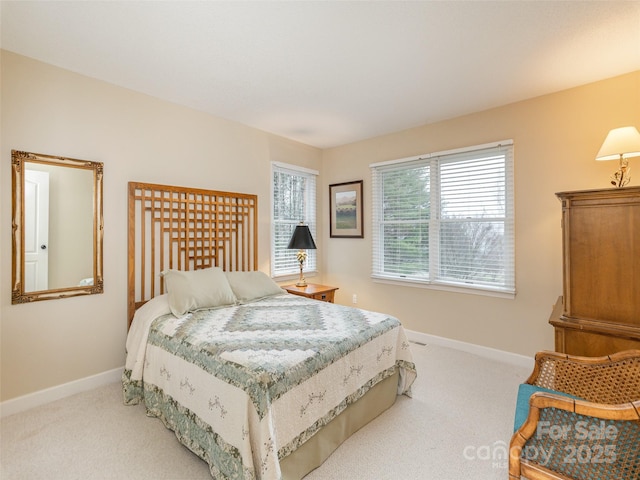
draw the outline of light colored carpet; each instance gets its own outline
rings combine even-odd
[[[399,397],[395,405],[350,438],[319,468],[309,474],[304,480],[366,480],[427,479],[442,480],[465,479],[481,480],[504,479],[508,476],[505,454],[511,436],[517,386],[529,375],[529,370],[443,347],[411,344],[419,376],[413,387],[413,398]],[[146,417],[143,406],[123,406],[120,384],[116,383],[4,418],[0,428],[0,478],[4,480],[139,479],[211,480],[208,466],[178,442],[173,433],[165,428],[160,420]]]

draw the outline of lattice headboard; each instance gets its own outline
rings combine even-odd
[[[164,282],[159,273],[167,269],[192,270],[217,266],[227,271],[248,271],[257,270],[257,195],[235,193],[133,182],[129,182],[128,205],[128,325],[130,325],[136,309],[155,296],[165,292]]]

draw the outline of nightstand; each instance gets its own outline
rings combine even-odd
[[[332,303],[334,302],[334,293],[339,288],[316,284],[307,284],[307,287],[299,287],[295,285],[288,285],[281,287],[292,294],[309,298]]]

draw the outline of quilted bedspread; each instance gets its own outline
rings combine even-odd
[[[178,318],[170,314],[166,298],[157,297],[137,311],[127,342],[127,362],[123,376],[123,391],[126,404],[145,403],[148,414],[161,418],[165,425],[175,431],[180,441],[207,462],[214,478],[235,479],[280,479],[279,460],[290,453],[376,384],[394,373],[397,368],[400,372],[398,394],[409,394],[416,374],[405,332],[397,319],[384,314],[283,294],[247,304],[197,311]]]

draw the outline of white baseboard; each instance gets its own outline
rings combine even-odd
[[[50,388],[12,399],[0,403],[0,418],[24,411],[60,399],[114,382],[120,381],[124,368],[117,368],[112,370]],[[405,330],[409,340],[417,343],[437,345],[462,351],[494,360],[532,369],[534,362],[533,358],[474,344],[409,330]]]
[[[121,379],[124,368],[122,367],[60,385],[52,387],[19,397],[5,401],[0,404],[0,418],[24,411],[41,405],[105,385],[119,381]]]
[[[423,333],[410,330],[406,330],[407,336],[409,340],[417,343],[437,345],[462,351],[494,360],[503,362],[533,370],[534,362],[534,358],[526,356],[496,349],[451,339]]]

